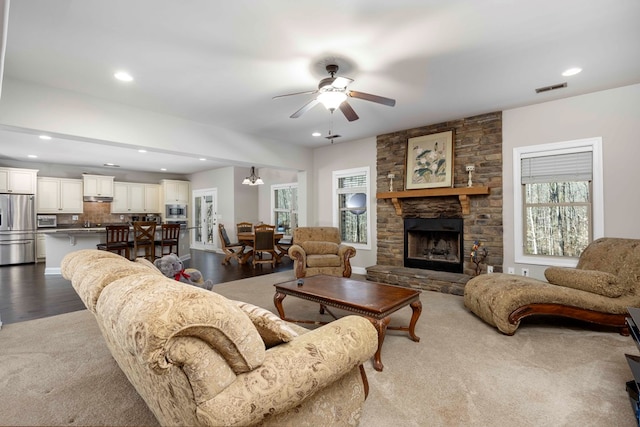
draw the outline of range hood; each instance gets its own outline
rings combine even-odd
[[[83,199],[84,202],[100,202],[98,203],[107,202],[111,202],[113,201],[113,197],[107,196],[84,196]]]

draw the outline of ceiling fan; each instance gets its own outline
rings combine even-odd
[[[347,101],[348,97],[361,99],[393,107],[397,101],[393,99],[366,93],[348,90],[347,86],[354,80],[346,77],[336,77],[335,75],[339,69],[338,65],[332,64],[327,64],[326,69],[330,76],[319,81],[317,90],[308,91],[276,96],[273,99],[296,95],[307,94],[318,94],[318,96],[310,101],[290,116],[290,118],[297,118],[321,102],[332,114],[336,108],[340,109],[348,121],[356,121],[359,117]]]

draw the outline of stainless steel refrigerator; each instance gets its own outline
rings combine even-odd
[[[9,194],[0,194],[0,265],[27,263],[31,263],[35,262],[35,233],[36,229],[35,214],[35,195]]]

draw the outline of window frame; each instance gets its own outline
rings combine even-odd
[[[298,218],[298,210],[292,209],[288,210],[280,209],[276,209],[275,204],[276,204],[275,195],[277,190],[292,188],[296,188],[296,198],[298,194],[298,185],[297,181],[292,183],[276,184],[271,185],[270,191],[271,193],[271,207],[270,211],[271,219],[271,224],[275,225],[277,230],[276,218],[275,211],[282,212],[288,212],[292,217],[295,212],[296,218]],[[285,234],[284,237],[287,238],[291,238],[295,227],[292,224],[291,228],[291,234]],[[297,199],[295,205],[299,205]],[[296,222],[296,228],[298,225]]]
[[[358,249],[367,250],[371,250],[371,188],[370,167],[367,166],[363,167],[332,171],[333,216],[333,226],[340,228],[340,209],[339,198],[340,192],[339,183],[339,179],[353,176],[364,175],[366,183],[365,186],[366,202],[365,204],[367,216],[366,221],[367,230],[366,237],[367,241],[366,244],[360,243],[344,242]]]
[[[592,228],[590,233],[593,240],[604,236],[604,205],[603,174],[602,137],[595,137],[583,139],[513,148],[513,185],[514,207],[514,262],[523,264],[544,265],[564,267],[575,267],[579,259],[574,257],[567,257],[528,255],[524,254],[524,204],[523,187],[521,175],[521,158],[526,157],[532,157],[556,155],[581,151],[592,151],[592,180],[591,184],[592,208]]]

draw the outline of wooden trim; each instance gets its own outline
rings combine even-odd
[[[523,318],[533,315],[553,315],[576,319],[592,323],[610,327],[618,328],[620,334],[624,336],[629,336],[629,329],[626,323],[626,314],[615,314],[599,312],[582,308],[558,304],[529,304],[518,308],[511,313],[508,317],[509,322],[515,326]]]
[[[376,194],[377,199],[390,199],[394,206],[398,216],[402,215],[402,207],[399,199],[406,198],[433,197],[457,196],[461,205],[463,215],[468,215],[470,212],[470,200],[469,196],[476,195],[490,195],[490,188],[485,186],[480,187],[441,188],[427,189],[411,190],[388,192],[382,192]]]

